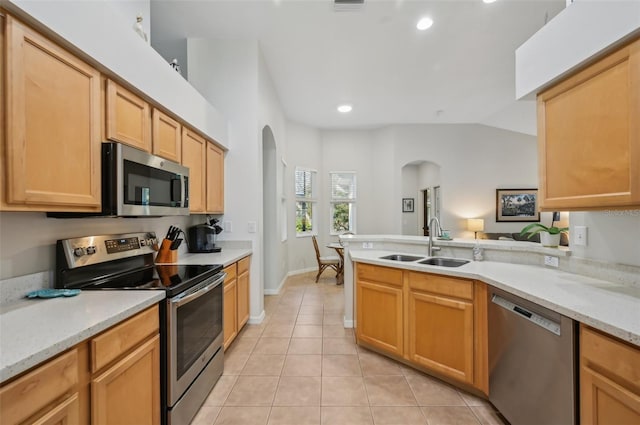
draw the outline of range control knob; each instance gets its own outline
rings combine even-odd
[[[74,255],[77,257],[82,257],[84,254],[85,256],[85,249],[81,247],[79,247],[74,249]]]
[[[90,246],[86,248],[86,253],[87,255],[91,255],[96,253],[96,247],[94,246]]]
[[[143,247],[147,245],[147,240],[144,239],[140,239],[139,242],[140,246]]]

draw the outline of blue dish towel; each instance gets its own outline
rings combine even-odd
[[[30,292],[26,295],[29,298],[52,298],[64,296],[65,297],[69,297],[77,295],[81,292],[79,289],[43,289]]]

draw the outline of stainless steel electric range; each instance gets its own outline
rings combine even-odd
[[[160,308],[161,349],[161,398],[163,406],[163,425],[189,424],[223,372],[223,284],[225,276],[222,265],[154,265],[153,258],[159,244],[155,232],[92,236],[59,240],[56,247],[56,288],[91,290],[161,290],[166,292],[166,298]]]

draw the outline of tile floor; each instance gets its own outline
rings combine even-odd
[[[261,325],[247,325],[225,353],[225,371],[191,425],[316,425],[404,424],[443,425],[501,425],[505,424],[489,403],[378,354],[356,346],[353,330],[343,328],[343,301],[342,286],[335,286],[335,279],[327,272],[316,285],[313,273],[289,277],[280,295],[264,297],[266,320]]]

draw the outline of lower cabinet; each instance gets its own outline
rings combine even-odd
[[[29,423],[38,424],[65,424],[69,425],[85,423],[104,424],[160,424],[160,347],[158,306],[156,305],[61,354],[6,384],[0,388],[0,423],[4,425]]]
[[[227,275],[224,284],[223,325],[224,350],[229,347],[249,318],[250,276],[249,270],[251,257],[248,256],[228,266],[224,270]]]
[[[439,275],[357,263],[356,268],[356,337],[358,342],[391,355],[408,363],[478,389],[488,395],[488,380],[486,314],[486,285],[476,281]]]
[[[580,326],[580,408],[581,422],[587,424],[640,424],[640,349],[624,342],[603,334],[584,325]]]

